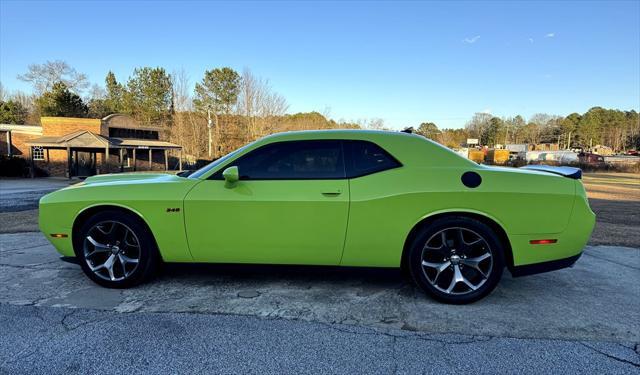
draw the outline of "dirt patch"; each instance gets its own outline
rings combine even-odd
[[[640,174],[630,173],[586,173],[583,180],[591,207],[597,216],[596,225],[589,244],[597,245],[602,244],[635,247],[640,249]]]
[[[31,209],[33,210],[28,210],[16,212],[0,212],[0,233],[7,233],[30,232],[39,231],[38,224],[38,209]]]

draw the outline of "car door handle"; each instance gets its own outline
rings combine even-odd
[[[341,194],[342,193],[341,190],[335,190],[331,191],[324,191],[323,190],[322,195],[330,197],[333,196],[337,196]]]

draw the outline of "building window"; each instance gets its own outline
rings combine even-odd
[[[32,146],[32,154],[33,160],[45,160],[44,155],[44,151],[42,146]]]
[[[109,137],[121,138],[132,139],[147,139],[158,140],[159,136],[158,131],[127,128],[109,128]]]

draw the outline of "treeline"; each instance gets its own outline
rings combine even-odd
[[[119,80],[113,72],[108,72],[103,86],[96,85],[90,86],[85,75],[79,73],[63,61],[51,61],[43,64],[30,65],[26,74],[17,77],[33,85],[33,94],[29,95],[20,92],[8,93],[0,85],[0,123],[27,124],[38,124],[41,116],[56,116],[102,118],[113,113],[129,114],[144,125],[156,127],[164,131],[168,139],[183,146],[186,155],[195,158],[216,158],[242,145],[270,133],[289,130],[348,128],[357,128],[371,124],[382,127],[380,120],[352,122],[341,121],[337,122],[318,112],[287,114],[288,105],[286,99],[272,89],[268,81],[256,76],[246,68],[241,74],[228,67],[217,68],[205,71],[192,93],[190,79],[184,71],[169,73],[162,67],[137,67],[126,80]],[[211,129],[211,143],[208,137]]]
[[[127,79],[117,78],[113,72],[107,72],[103,86],[89,83],[86,75],[80,73],[63,61],[49,61],[43,64],[30,65],[27,72],[17,77],[33,86],[33,93],[28,95],[20,92],[7,93],[0,83],[0,123],[27,124],[38,124],[41,116],[57,116],[101,118],[113,113],[129,114],[145,125],[158,127],[166,134],[168,139],[183,146],[186,154],[193,158],[215,158],[262,136],[278,131],[343,128],[385,129],[383,119],[349,121],[335,121],[318,112],[287,114],[288,105],[285,98],[273,90],[268,80],[255,76],[248,68],[240,73],[228,67],[215,68],[204,72],[193,88],[190,78],[184,70],[169,73],[162,67],[139,67]],[[640,118],[636,110],[624,111],[595,107],[582,114],[574,113],[565,117],[538,113],[527,120],[519,115],[512,117],[498,117],[485,113],[477,113],[461,129],[439,129],[435,123],[427,122],[417,125],[417,132],[452,148],[463,146],[468,138],[478,138],[482,145],[492,146],[511,143],[557,143],[563,149],[606,145],[617,151],[640,148]]]
[[[530,144],[549,143],[558,144],[561,149],[581,148],[586,150],[597,145],[605,145],[616,151],[623,151],[640,148],[640,114],[634,110],[626,111],[593,107],[583,114],[573,113],[565,117],[539,113],[532,116],[528,121],[519,115],[512,117],[498,117],[485,113],[476,113],[463,129],[438,129],[437,125],[431,122],[423,123],[418,127],[417,132],[450,147],[454,148],[464,144],[468,138],[478,139],[481,145],[491,146],[515,143],[526,143]]]

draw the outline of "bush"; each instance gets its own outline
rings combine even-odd
[[[0,176],[7,177],[27,177],[29,174],[29,169],[28,162],[24,158],[18,157],[11,157],[4,155],[0,155]]]
[[[5,177],[30,177],[29,170],[29,165],[27,160],[21,157],[14,156],[10,157],[5,155],[0,155],[0,176]],[[48,177],[49,173],[45,170],[34,165],[34,177]]]

